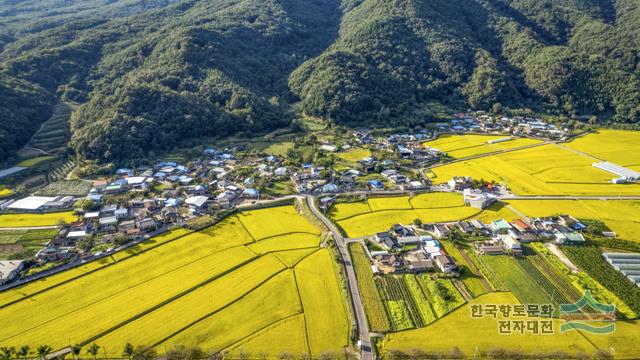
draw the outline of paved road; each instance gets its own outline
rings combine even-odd
[[[496,197],[500,200],[639,200],[640,196],[574,196],[552,195],[528,196],[506,195]]]
[[[361,360],[373,360],[374,358],[371,347],[371,337],[368,326],[365,313],[357,284],[357,280],[351,258],[344,239],[341,234],[331,221],[324,216],[316,206],[312,196],[307,196],[306,200],[309,207],[316,217],[323,222],[333,235],[345,268],[347,277],[347,281],[352,305],[355,315],[361,343]]]

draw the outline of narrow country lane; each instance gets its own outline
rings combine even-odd
[[[361,360],[372,360],[374,358],[371,346],[371,337],[368,326],[358,287],[354,268],[344,239],[341,234],[332,222],[324,216],[316,206],[312,196],[306,196],[306,200],[309,207],[316,217],[322,221],[332,234],[335,240],[346,271],[348,287],[355,315],[361,343]]]

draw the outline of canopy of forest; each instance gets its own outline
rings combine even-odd
[[[234,133],[259,134],[290,124],[292,104],[299,103],[301,111],[350,126],[402,124],[412,120],[423,105],[435,100],[457,108],[495,109],[526,108],[573,116],[595,116],[619,123],[640,122],[640,69],[638,55],[640,40],[640,0],[200,0],[28,0],[0,2],[0,124],[0,162],[26,143],[59,100],[79,103],[71,118],[72,139],[69,145],[79,156],[104,161],[144,157],[193,138],[225,136]]]

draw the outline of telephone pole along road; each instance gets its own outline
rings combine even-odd
[[[349,289],[350,297],[356,318],[357,327],[359,332],[360,342],[361,360],[374,360],[371,345],[370,334],[365,313],[357,284],[357,280],[351,258],[344,239],[341,234],[332,222],[326,218],[316,206],[312,196],[306,196],[305,198],[310,209],[317,218],[329,229],[332,234],[340,254],[346,272],[348,289]]]

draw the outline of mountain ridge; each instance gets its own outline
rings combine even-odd
[[[72,115],[72,149],[81,157],[103,161],[139,158],[179,145],[184,138],[225,136],[236,133],[259,134],[290,124],[290,105],[297,102],[304,113],[351,126],[404,124],[430,120],[415,118],[414,110],[433,100],[459,108],[471,107],[485,110],[528,109],[571,116],[596,116],[609,121],[632,123],[640,122],[640,67],[638,59],[640,0],[597,1],[559,0],[463,0],[456,2],[441,0],[270,0],[100,1],[69,1],[66,7],[52,0],[39,6],[29,0],[20,6],[0,2],[0,72],[3,77],[43,90],[50,97],[82,103]],[[0,153],[0,161],[26,141],[20,137]],[[25,110],[0,102],[3,111],[18,114]],[[30,8],[32,13],[7,14],[15,8]],[[34,14],[44,14],[46,25],[33,20]],[[55,2],[59,16],[46,8]],[[82,19],[69,14],[80,7]],[[44,122],[41,115],[31,121]]]

